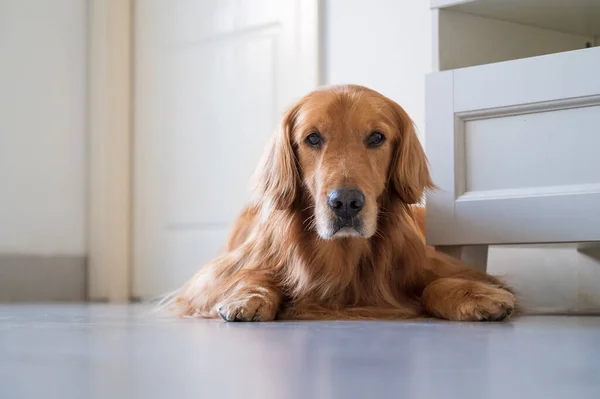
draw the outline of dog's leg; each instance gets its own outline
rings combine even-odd
[[[274,319],[281,303],[281,293],[273,281],[271,270],[255,267],[252,263],[248,263],[249,253],[242,249],[230,251],[214,259],[202,267],[198,273],[182,288],[174,299],[171,308],[181,316],[186,316],[206,318],[222,318],[228,321],[266,321]]]
[[[497,321],[506,319],[514,312],[517,306],[515,296],[503,282],[496,278],[468,267],[457,260],[447,255],[431,251],[428,255],[427,267],[422,270],[421,278],[423,279],[422,303],[426,312],[436,317],[458,321]]]
[[[259,270],[246,270],[235,277],[235,281],[227,292],[219,302],[217,302],[214,309],[223,320],[227,321],[271,321],[275,319],[281,303],[281,292],[272,281],[269,273]]]
[[[516,300],[513,294],[504,288],[485,282],[450,277],[437,279],[428,285],[423,292],[423,306],[428,313],[436,317],[457,321],[499,321],[508,318],[514,310],[516,305]]]

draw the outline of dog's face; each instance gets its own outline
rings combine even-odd
[[[370,238],[377,230],[378,200],[385,191],[395,143],[399,138],[398,128],[389,106],[383,98],[367,92],[360,92],[336,95],[328,91],[321,91],[313,94],[298,110],[292,137],[293,143],[296,149],[303,187],[309,192],[314,208],[314,224],[319,235],[324,239],[357,235]]]
[[[369,238],[376,233],[379,216],[387,211],[381,205],[392,200],[414,203],[420,200],[424,190],[431,185],[424,154],[412,127],[412,122],[400,106],[376,92],[359,86],[339,86],[313,92],[298,102],[284,117],[264,158],[257,177],[259,197],[269,201],[277,208],[288,208],[297,204],[300,195],[308,203],[313,219],[311,225],[321,238],[328,239],[356,236]]]

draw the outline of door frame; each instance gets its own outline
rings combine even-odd
[[[126,302],[131,298],[132,195],[132,148],[133,134],[132,123],[133,12],[134,0],[88,0],[88,117],[88,180],[87,243],[88,249],[87,287],[88,299],[95,301]]]

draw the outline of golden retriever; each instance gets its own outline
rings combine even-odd
[[[517,302],[510,289],[497,279],[465,266],[460,262],[427,246],[424,239],[424,209],[417,206],[426,190],[434,187],[429,174],[426,157],[415,133],[411,119],[399,105],[375,91],[360,86],[344,85],[320,89],[305,96],[284,115],[257,169],[252,200],[236,222],[224,253],[207,264],[178,292],[172,304],[179,315],[209,318],[222,318],[227,321],[268,321],[279,319],[396,319],[431,317],[462,321],[504,320],[512,313]]]

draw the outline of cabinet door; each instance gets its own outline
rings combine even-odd
[[[439,188],[427,197],[428,218],[427,223],[428,243],[437,245],[494,244],[590,241],[600,239],[600,47],[430,74],[427,79],[426,145],[433,177]]]

